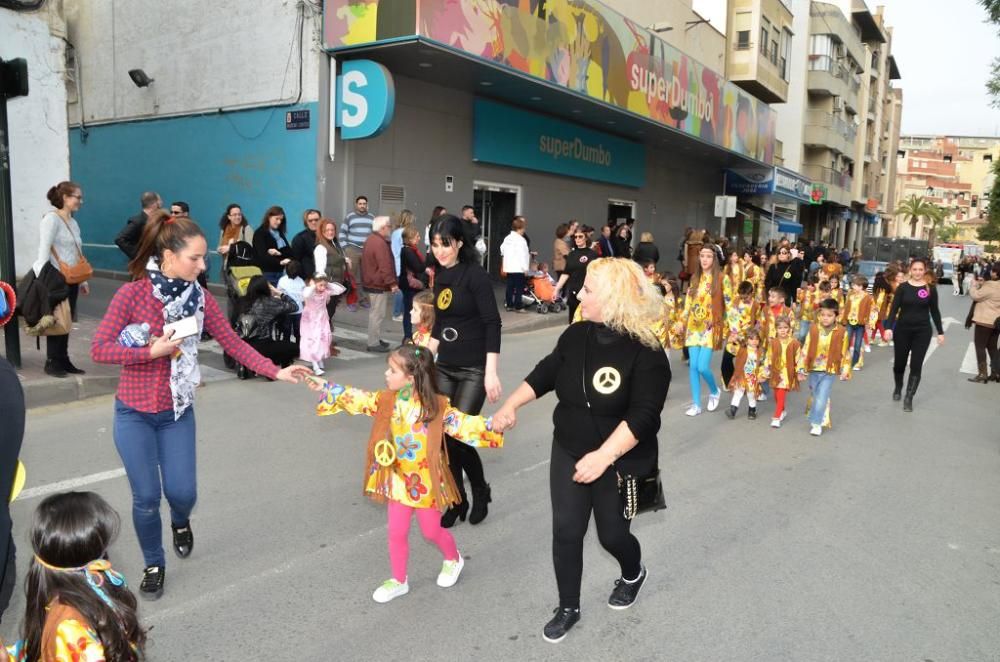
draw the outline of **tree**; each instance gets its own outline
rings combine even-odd
[[[956,238],[959,232],[959,228],[954,224],[948,224],[942,226],[937,232],[937,239],[945,243],[950,243]]]
[[[901,203],[894,213],[901,215],[910,222],[911,237],[915,237],[917,224],[923,218],[930,220],[937,218],[943,219],[939,208],[935,205],[927,201],[922,197],[913,194]]]
[[[992,63],[990,75],[986,83],[987,91],[991,99],[991,106],[995,108],[1000,108],[1000,58],[995,58]],[[995,25],[1000,26],[1000,0],[979,0],[979,3],[983,6],[987,13],[987,20]]]
[[[931,209],[927,215],[927,219],[931,222],[932,226],[929,232],[929,239],[930,245],[934,245],[939,231],[948,215],[948,211],[944,208],[934,204],[930,204]]]

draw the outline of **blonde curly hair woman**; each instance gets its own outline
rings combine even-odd
[[[516,425],[516,409],[554,390],[558,400],[553,416],[554,429],[550,469],[550,491],[553,515],[553,559],[560,601],[553,618],[543,627],[543,637],[550,642],[559,642],[580,619],[580,590],[582,579],[583,542],[592,512],[601,545],[619,561],[621,576],[616,580],[607,605],[614,609],[626,609],[634,603],[647,576],[637,539],[630,533],[630,521],[624,517],[617,475],[646,476],[656,469],[658,450],[657,434],[671,376],[669,363],[653,326],[661,315],[661,300],[636,263],[625,258],[604,258],[589,264],[579,297],[583,321],[570,325],[561,335],[554,350],[539,363],[493,417],[494,430],[502,431]]]

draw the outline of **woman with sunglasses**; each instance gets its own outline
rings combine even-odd
[[[555,290],[555,295],[558,296],[565,289],[568,306],[568,319],[572,324],[579,301],[577,296],[583,286],[587,268],[592,261],[598,259],[598,254],[590,248],[588,237],[582,229],[577,229],[573,235],[573,248],[566,257],[566,265],[565,270],[559,278]]]
[[[795,294],[802,285],[803,265],[803,260],[796,255],[793,259],[791,247],[782,243],[777,252],[777,261],[769,267],[765,279],[765,292],[777,286],[786,292],[785,304],[791,307]]]

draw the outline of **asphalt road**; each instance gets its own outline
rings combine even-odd
[[[763,403],[760,419],[727,421],[721,410],[692,419],[682,415],[689,396],[685,366],[674,351],[674,379],[663,417],[661,460],[670,508],[634,521],[651,577],[636,606],[620,613],[605,607],[618,568],[590,534],[586,548],[581,622],[561,645],[545,644],[539,633],[557,602],[551,563],[547,470],[552,399],[527,406],[502,450],[482,451],[494,498],[488,520],[475,527],[463,523],[453,530],[467,563],[459,584],[448,590],[435,586],[440,556],[411,530],[410,594],[384,606],[373,603],[370,592],[388,576],[383,509],[361,496],[363,449],[371,421],[356,416],[314,417],[313,394],[301,386],[221,379],[198,391],[199,502],[192,521],[196,537],[194,555],[181,562],[168,550],[165,597],[140,607],[150,631],[150,660],[228,660],[761,660],[1000,661],[1000,512],[997,413],[1000,385],[970,385],[962,372],[971,335],[956,322],[927,362],[914,413],[905,415],[891,399],[890,348],[874,348],[854,381],[833,387],[834,429],[819,439],[808,436],[802,393],[790,396],[790,416],[780,431],[768,427],[772,402]],[[30,491],[12,506],[23,574],[31,509],[55,482],[78,478],[103,495],[123,514],[122,532],[110,556],[136,587],[143,567],[131,523],[129,493],[111,437],[111,397],[30,411],[24,451]],[[505,337],[501,377],[508,393],[556,340],[557,329]],[[372,389],[381,385],[382,360],[375,358],[333,363],[329,377]],[[13,638],[24,605],[18,595],[0,630],[5,639]],[[964,320],[968,299],[956,300],[942,287],[944,315]]]

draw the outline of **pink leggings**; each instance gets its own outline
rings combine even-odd
[[[407,582],[407,566],[409,551],[408,539],[411,517],[411,513],[415,512],[422,533],[426,540],[437,546],[446,560],[458,560],[459,554],[454,540],[449,531],[440,526],[441,513],[433,508],[415,508],[393,501],[388,502],[388,540],[390,561],[393,578],[400,582]]]

